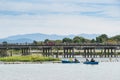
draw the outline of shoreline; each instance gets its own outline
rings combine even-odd
[[[33,62],[18,62],[20,61],[12,62],[8,62],[0,61],[0,64],[43,64],[54,63],[52,64],[57,63],[63,63],[60,61],[45,61]],[[113,59],[113,60],[109,58],[107,58],[109,60],[105,60],[106,58],[100,60],[95,60],[101,63],[104,62],[120,62],[120,58],[118,59]],[[80,60],[79,59],[80,63],[82,63],[86,60]],[[99,57],[99,59],[100,59],[100,58]]]
[[[0,61],[0,64],[40,64],[53,63],[61,63],[61,61],[47,61],[35,62],[8,62]]]

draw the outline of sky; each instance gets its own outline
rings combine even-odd
[[[0,38],[2,38],[13,35],[22,34],[40,33],[51,34],[67,35],[70,34],[79,34],[83,33],[92,34],[103,34],[112,35],[119,35],[120,33],[120,0],[0,0]]]

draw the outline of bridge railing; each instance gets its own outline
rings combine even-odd
[[[26,43],[9,43],[5,44],[0,44],[0,46],[120,46],[120,44],[116,44],[104,43],[64,43],[54,44],[56,43],[52,44],[48,44],[42,43],[44,44],[40,44]]]

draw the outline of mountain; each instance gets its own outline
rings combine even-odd
[[[47,34],[35,33],[33,34],[28,34],[20,35],[10,36],[6,38],[2,39],[0,39],[0,42],[7,41],[9,43],[26,43],[24,42],[30,43],[34,41],[34,40],[39,41],[44,41],[45,39],[56,40],[60,39],[61,40],[66,37],[70,38],[74,38],[76,36],[80,36],[88,39],[92,39],[100,35],[98,34],[85,34],[71,35],[62,35],[50,34],[52,35]]]
[[[101,34],[80,34],[77,36],[79,36],[89,39],[94,39]]]

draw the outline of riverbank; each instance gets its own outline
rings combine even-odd
[[[22,56],[18,55],[20,56],[16,55],[18,56],[6,57],[0,57],[0,64],[40,64],[55,63],[61,63],[61,60],[74,60],[74,58],[62,58],[62,56],[59,58],[55,58],[51,56],[52,57],[46,57],[39,55],[33,54],[35,55]],[[119,62],[120,60],[119,56],[118,58],[94,58],[96,61],[101,62]],[[81,63],[82,63],[87,59],[80,56],[76,56],[76,57],[80,62]],[[90,60],[91,60],[91,58],[87,58]]]
[[[24,61],[0,61],[0,64],[49,64],[62,63],[62,61],[60,60],[69,60],[69,58],[65,58],[61,59],[54,61],[30,61],[24,62],[26,61],[22,62]],[[100,63],[113,63],[120,62],[120,58],[94,58],[96,62],[97,61]],[[84,62],[86,58],[77,58],[80,62],[80,64]],[[90,60],[92,58],[87,58]],[[74,59],[73,57],[72,59]]]
[[[0,60],[2,62],[17,62],[15,63],[24,62],[42,62],[55,61],[60,61],[60,59],[59,58],[47,57],[42,56],[38,55],[29,55],[27,56],[17,56],[5,57],[1,57]]]
[[[61,63],[61,61],[47,61],[35,62],[5,62],[1,61],[0,64],[42,64],[55,63]]]

